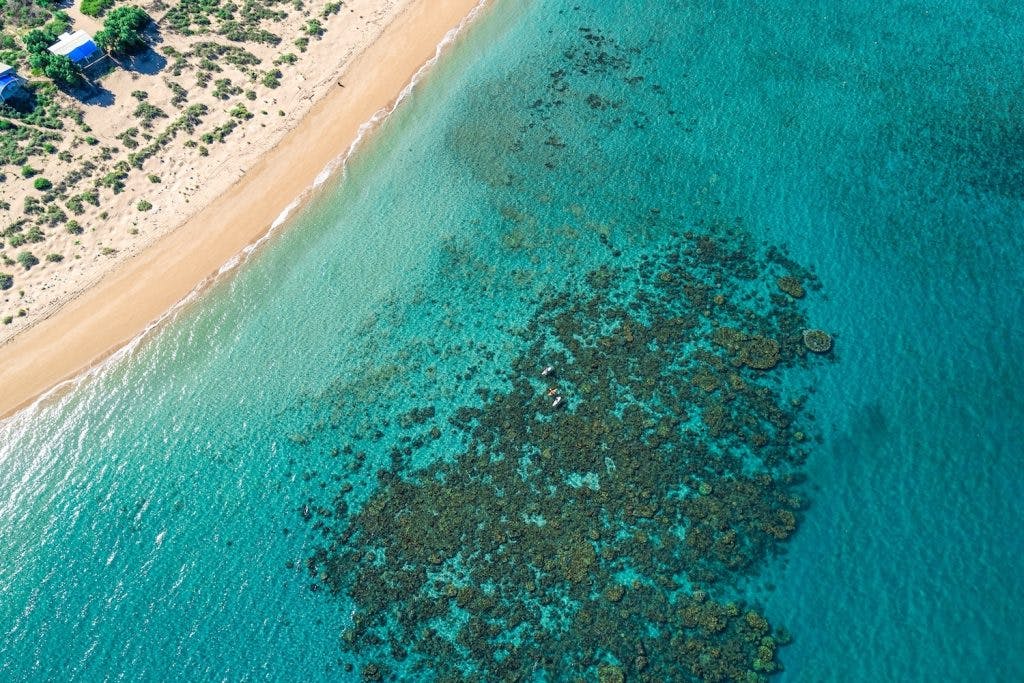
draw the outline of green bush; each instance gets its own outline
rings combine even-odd
[[[114,0],[82,0],[80,7],[82,13],[88,16],[95,17],[99,17],[114,4]]]
[[[74,220],[70,220],[65,226],[65,230],[70,234],[81,234],[85,231],[78,222]]]
[[[51,189],[53,185],[51,181],[43,177],[39,177],[35,179],[33,184],[35,189],[41,191],[45,191]]]
[[[17,257],[17,261],[26,271],[31,269],[31,268],[39,263],[38,259],[32,252],[26,251],[21,251]]]
[[[57,263],[63,261],[64,258],[63,255],[56,253],[51,253],[46,256],[46,262]]]
[[[177,83],[168,81],[167,84],[173,94],[171,101],[173,107],[180,108],[187,102],[188,94],[187,90]]]
[[[140,119],[142,127],[150,130],[153,126],[153,121],[159,118],[168,118],[168,114],[161,109],[144,101],[140,101],[133,113],[134,118]]]
[[[242,104],[238,104],[230,110],[229,113],[232,117],[242,120],[247,120],[253,118],[253,114]]]
[[[6,290],[10,289],[13,285],[14,279],[12,275],[4,273],[0,273],[0,290]]]
[[[309,35],[319,38],[324,34],[325,30],[319,20],[315,19],[310,19],[306,25],[305,30]]]
[[[233,96],[241,93],[243,89],[233,84],[231,80],[227,78],[215,80],[214,83],[215,89],[210,93],[219,99],[226,100]]]
[[[137,203],[137,209],[142,212],[148,211],[154,207],[148,200],[142,199]]]
[[[282,77],[282,73],[278,68],[265,73],[261,81],[263,85],[269,88],[277,88],[280,84],[280,78]]]

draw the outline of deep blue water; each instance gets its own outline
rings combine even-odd
[[[319,540],[297,511],[336,471],[363,500],[373,484],[350,475],[349,455],[332,450],[347,441],[363,444],[372,467],[385,461],[398,414],[429,401],[443,411],[471,402],[476,384],[499,387],[537,301],[603,264],[627,264],[667,243],[673,230],[695,225],[712,232],[737,222],[758,242],[779,245],[817,273],[823,287],[804,302],[810,321],[836,335],[835,361],[780,375],[780,382],[812,387],[810,433],[820,436],[806,463],[808,506],[785,554],[768,561],[736,588],[794,637],[780,652],[784,680],[1024,680],[1021,570],[1022,476],[1024,285],[1024,8],[1008,3],[712,3],[551,1],[495,3],[337,178],[243,267],[177,314],[129,355],[81,382],[73,391],[0,425],[0,623],[0,675],[9,680],[103,679],[346,680],[337,639],[352,617],[344,604],[310,588],[301,566]],[[419,466],[459,445],[447,433],[415,457]]]

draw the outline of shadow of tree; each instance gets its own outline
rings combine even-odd
[[[154,75],[160,72],[167,64],[167,59],[153,48],[164,42],[159,28],[155,22],[151,22],[142,33],[146,46],[136,53],[115,59],[118,66],[128,71],[144,75]]]
[[[81,85],[60,87],[62,91],[82,103],[90,106],[109,107],[116,101],[113,92],[106,88],[101,84],[94,82],[87,82]]]
[[[167,64],[167,59],[161,54],[157,52],[149,45],[145,49],[131,56],[118,60],[118,65],[127,71],[145,75],[155,75],[164,69]]]
[[[32,112],[35,108],[37,104],[37,98],[33,87],[24,84],[16,90],[14,95],[0,104],[0,113],[6,106],[18,114],[27,114]]]

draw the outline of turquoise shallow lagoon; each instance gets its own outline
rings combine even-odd
[[[539,302],[563,290],[585,299],[596,267],[632,268],[689,228],[717,235],[736,225],[756,245],[777,245],[815,273],[822,287],[800,303],[810,322],[835,334],[835,354],[800,371],[779,368],[772,386],[784,395],[811,392],[801,424],[810,436],[797,532],[780,549],[724,582],[722,599],[743,599],[793,635],[777,655],[784,681],[1024,680],[1021,571],[1024,483],[1021,460],[1024,292],[1024,9],[1009,3],[709,3],[541,0],[495,3],[335,180],[236,272],[181,310],[125,357],[87,378],[67,394],[0,424],[0,675],[6,680],[357,680],[368,656],[339,647],[358,605],[331,594],[306,573],[306,562],[324,542],[309,513],[345,485],[353,514],[380,486],[373,472],[388,465],[409,411],[430,403],[441,417],[484,402],[477,388],[504,391]],[[401,474],[459,452],[464,439],[440,419],[441,433],[409,457]],[[539,666],[533,675],[558,680],[594,672]]]

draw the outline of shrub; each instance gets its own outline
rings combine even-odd
[[[317,38],[321,37],[325,31],[319,20],[315,19],[310,19],[305,28],[306,33]]]
[[[147,177],[150,182],[154,184],[158,184],[162,182],[160,176],[153,174],[148,174]]]
[[[173,95],[171,101],[172,107],[181,108],[187,101],[187,90],[177,83],[167,81],[167,84]]]
[[[24,165],[21,169],[21,175],[25,178],[30,178],[36,175],[39,171],[35,169],[28,165]]]
[[[64,258],[63,255],[56,253],[51,253],[46,256],[46,262],[57,263],[63,261]]]
[[[74,220],[70,220],[65,226],[65,230],[70,234],[81,234],[85,231],[78,222]]]
[[[4,325],[8,325],[12,324],[13,320],[13,316],[11,315],[7,315],[5,316],[4,316],[2,321]]]
[[[148,211],[154,207],[148,200],[142,199],[137,203],[137,209],[142,212]]]
[[[39,261],[37,257],[29,251],[21,251],[17,257],[17,261],[26,271],[31,269],[31,268],[39,263]]]
[[[33,184],[35,189],[41,191],[45,191],[51,189],[53,185],[51,181],[43,177],[39,177],[35,179]]]
[[[242,104],[238,104],[230,110],[229,113],[232,117],[242,120],[247,120],[253,118],[253,114]]]
[[[226,100],[233,96],[241,93],[243,90],[239,87],[234,85],[231,80],[227,78],[219,79],[214,82],[215,87],[211,94],[220,99]]]
[[[161,109],[142,100],[133,112],[134,117],[140,119],[142,127],[150,130],[153,126],[153,121],[159,118],[168,118],[168,115]]]
[[[280,78],[282,77],[282,73],[278,68],[265,73],[262,79],[262,84],[269,88],[277,88],[280,84]]]
[[[82,0],[80,7],[83,14],[93,17],[99,17],[114,4],[114,0]]]
[[[12,275],[4,273],[0,273],[0,290],[5,290],[10,289],[13,285],[14,279]]]

